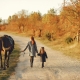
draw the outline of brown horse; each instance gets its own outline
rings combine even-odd
[[[9,67],[9,61],[10,55],[12,52],[14,48],[14,41],[12,37],[7,35],[3,35],[5,36],[0,37],[0,54],[1,64],[1,68],[6,69],[6,66]]]

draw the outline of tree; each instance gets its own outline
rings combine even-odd
[[[67,5],[69,6],[63,7],[63,10],[61,11],[61,15],[65,17],[66,21],[67,19],[74,27],[76,25],[79,29],[80,27],[80,21],[79,23],[80,19],[80,0],[71,0],[71,4]]]
[[[8,23],[12,22],[11,21],[11,16],[9,16],[8,19]]]
[[[12,15],[12,20],[15,21],[18,19],[18,15],[16,14],[14,15]]]
[[[26,21],[28,16],[26,15],[26,11],[24,10],[20,10],[22,11],[19,11],[17,16],[15,16],[13,17],[18,17],[17,22],[18,28],[20,32],[24,32],[25,24],[26,26],[27,21]]]
[[[32,29],[34,26],[37,27],[40,25],[36,25],[42,20],[42,17],[40,13],[38,12],[34,12],[30,14],[29,17],[29,21],[31,25]]]
[[[27,15],[28,11],[24,10],[22,10],[18,12],[18,18],[22,18],[20,17],[26,18],[28,14]]]
[[[54,9],[50,9],[47,14],[44,15],[42,19],[42,23],[48,26],[49,27],[50,25],[50,29],[54,29],[51,27],[56,26],[58,26],[55,24],[58,24],[58,20],[59,22],[58,17],[55,12]]]
[[[48,14],[50,14],[55,15],[56,13],[56,12],[53,8],[49,10],[48,9]]]

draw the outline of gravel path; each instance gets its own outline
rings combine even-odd
[[[10,76],[9,80],[80,80],[80,62],[76,60],[74,60],[68,57],[63,55],[62,53],[51,49],[43,44],[36,40],[37,46],[39,51],[40,47],[44,46],[48,56],[47,62],[45,63],[45,67],[43,68],[41,68],[41,64],[39,56],[36,56],[34,60],[34,65],[32,69],[30,66],[28,50],[25,51],[25,55],[23,52],[21,54],[20,52],[19,62],[17,63],[17,67],[15,68],[15,72],[14,74]],[[14,39],[20,46],[21,50],[23,50],[25,47],[27,43],[30,39],[26,37],[21,37],[14,35],[8,34],[11,35]],[[4,32],[0,32],[0,35],[6,34]]]

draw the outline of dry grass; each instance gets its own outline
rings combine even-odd
[[[20,50],[18,45],[15,45],[15,48],[10,57],[10,62],[9,60],[10,66],[10,67],[5,70],[0,69],[0,80],[8,80],[8,77],[12,74],[14,74],[15,68],[17,64],[19,55],[20,51],[19,53]]]

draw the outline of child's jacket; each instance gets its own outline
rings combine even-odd
[[[41,62],[46,62],[46,58],[48,58],[47,55],[47,53],[45,51],[43,54],[39,53],[38,56],[40,56],[41,60]]]

